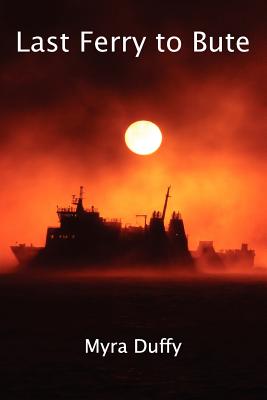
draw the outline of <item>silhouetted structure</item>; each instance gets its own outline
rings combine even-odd
[[[80,187],[80,193],[78,197],[73,196],[71,207],[57,209],[60,225],[59,227],[49,227],[47,231],[45,248],[39,248],[33,255],[33,248],[21,245],[11,247],[20,263],[49,266],[78,266],[101,265],[106,266],[110,265],[123,266],[130,265],[177,266],[189,269],[195,264],[188,248],[188,242],[183,223],[180,213],[173,212],[167,231],[164,224],[170,190],[168,186],[162,213],[154,210],[148,226],[146,222],[146,215],[141,214],[145,219],[144,227],[129,226],[123,227],[120,221],[116,219],[109,221],[100,216],[99,212],[93,206],[89,209],[85,209],[83,203],[83,187]]]
[[[255,251],[251,249],[248,248],[248,244],[244,243],[242,243],[240,249],[234,249],[226,250],[222,252],[219,253],[223,261],[226,266],[236,267],[240,267],[243,269],[250,269],[254,264],[255,255]]]
[[[218,270],[229,269],[241,269],[243,270],[250,269],[254,266],[255,252],[254,250],[248,248],[248,244],[242,244],[240,249],[235,249],[223,250],[216,252],[214,248],[213,241],[200,241],[197,250],[191,253],[197,261],[199,267],[210,268]]]
[[[148,225],[147,224],[147,215],[139,213],[135,216],[144,218],[144,226],[127,226],[123,227],[119,219],[108,220],[101,217],[97,209],[93,206],[85,210],[83,203],[83,189],[81,185],[79,196],[73,196],[71,208],[57,208],[60,225],[59,227],[49,227],[47,231],[45,247],[37,247],[21,244],[10,247],[21,265],[39,265],[59,267],[92,266],[143,266],[147,265],[160,266],[173,266],[189,270],[195,265],[219,270],[234,268],[250,269],[254,266],[255,251],[248,248],[248,244],[242,244],[241,249],[227,250],[216,252],[212,241],[200,241],[197,251],[189,251],[187,236],[185,232],[183,220],[180,213],[173,212],[166,231],[164,224],[170,191],[169,186],[166,194],[162,214],[159,210],[153,212]]]

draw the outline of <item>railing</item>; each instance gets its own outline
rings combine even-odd
[[[74,213],[76,212],[76,208],[71,207],[61,208],[58,207],[57,209],[57,213]]]
[[[65,207],[67,208],[61,207],[57,207],[57,213],[76,213],[77,209],[73,207]],[[86,212],[91,213],[97,213],[98,211],[98,209],[94,207],[92,207],[88,209],[85,209]]]

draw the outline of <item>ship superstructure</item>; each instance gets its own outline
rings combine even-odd
[[[121,221],[117,219],[109,220],[103,218],[94,206],[88,209],[83,206],[84,191],[81,185],[79,196],[73,196],[71,206],[66,208],[57,208],[59,227],[48,227],[47,231],[45,247],[41,249],[33,257],[32,264],[61,266],[118,265],[165,265],[192,268],[194,263],[188,247],[188,242],[182,218],[180,213],[173,212],[167,229],[165,227],[165,220],[168,201],[170,194],[170,187],[168,187],[162,211],[154,211],[147,225],[147,215],[141,214],[145,219],[144,227],[131,226],[127,225],[123,227]],[[25,261],[25,256],[15,250],[17,246],[12,246],[12,250],[21,262]]]
[[[47,229],[46,242],[44,250],[44,254],[49,262],[83,262],[98,263],[106,258],[108,259],[115,253],[120,237],[122,227],[120,221],[115,219],[110,221],[105,220],[94,206],[86,210],[83,205],[83,188],[81,185],[79,197],[73,196],[72,202],[72,206],[67,208],[57,208],[57,212],[59,219],[60,227],[50,227]]]
[[[254,249],[249,249],[248,244],[242,242],[240,249],[231,249],[216,251],[214,247],[213,241],[200,241],[198,247],[196,251],[191,251],[191,253],[197,262],[198,266],[201,268],[210,268],[218,270],[218,271],[226,269],[229,270],[250,270],[254,267],[255,253]]]
[[[167,190],[162,211],[153,211],[148,224],[146,214],[139,214],[135,216],[144,218],[144,226],[123,225],[119,219],[108,220],[102,217],[97,209],[93,205],[88,209],[84,207],[84,191],[81,185],[79,195],[72,197],[72,205],[66,208],[57,207],[57,213],[59,220],[59,227],[48,227],[47,232],[45,246],[41,247],[27,246],[23,244],[10,246],[20,264],[36,266],[70,267],[83,266],[107,267],[112,265],[118,267],[136,266],[140,267],[149,266],[165,267],[169,266],[181,269],[191,270],[195,268],[209,267],[221,270],[240,266],[244,269],[250,269],[254,266],[255,251],[248,248],[248,244],[242,244],[241,249],[228,250],[216,252],[212,241],[200,241],[197,251],[190,251],[188,247],[188,241],[181,213],[173,211],[167,227],[165,227],[166,212],[170,195],[170,186]]]

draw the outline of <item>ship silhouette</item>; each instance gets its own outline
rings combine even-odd
[[[253,267],[255,252],[248,249],[247,245],[243,244],[240,250],[228,250],[224,252],[216,253],[213,247],[213,242],[201,242],[197,251],[191,252],[188,247],[188,240],[185,230],[183,220],[180,213],[173,211],[167,229],[165,227],[165,220],[170,192],[170,186],[167,190],[162,212],[158,211],[153,212],[147,225],[147,215],[138,213],[136,217],[142,217],[144,221],[144,226],[123,226],[120,220],[116,219],[108,220],[102,217],[97,209],[93,206],[87,210],[83,205],[84,195],[83,186],[81,186],[79,196],[72,196],[72,206],[65,208],[57,208],[59,227],[47,227],[46,242],[44,247],[27,246],[23,243],[10,247],[21,265],[32,266],[39,266],[59,268],[76,267],[102,267],[151,266],[161,268],[171,267],[190,271],[195,270],[197,265],[211,265],[219,268],[240,263],[240,261],[247,267]]]

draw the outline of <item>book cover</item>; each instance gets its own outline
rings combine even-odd
[[[267,235],[265,191],[266,165],[266,3],[261,0],[224,2],[200,1],[83,1],[9,2],[5,0],[1,4],[0,69],[0,174],[1,178],[0,293],[1,298],[0,395],[2,399],[76,399],[141,399],[221,399],[264,400],[267,394],[266,308],[267,304]]]

